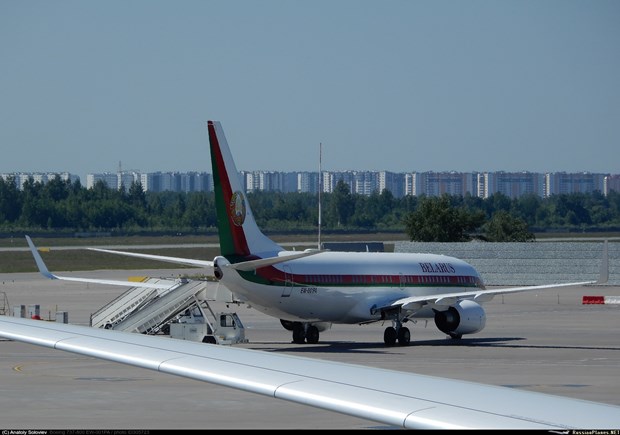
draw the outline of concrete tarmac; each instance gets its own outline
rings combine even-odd
[[[484,305],[487,312],[486,329],[459,341],[448,340],[430,320],[408,325],[412,333],[411,346],[386,348],[382,343],[384,325],[336,325],[321,334],[320,342],[315,345],[293,345],[291,333],[281,327],[279,320],[265,316],[246,306],[229,307],[239,314],[246,328],[247,343],[235,346],[471,381],[620,405],[620,305],[582,305],[582,295],[620,295],[620,287],[589,286],[529,292],[497,297]],[[384,429],[381,424],[215,385],[26,344],[3,340],[0,344],[0,429],[86,429],[90,430],[135,429]],[[70,323],[88,325],[90,314],[128,289],[121,287],[47,280],[37,273],[0,275],[0,298],[7,297],[9,306],[40,304],[42,318],[54,318],[55,311],[67,311]],[[188,269],[178,270],[115,271],[80,272],[72,275],[121,280],[135,275],[170,277],[193,272]],[[221,304],[214,304],[216,309],[227,309]]]

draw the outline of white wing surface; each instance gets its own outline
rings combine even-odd
[[[195,342],[34,320],[0,316],[0,336],[10,339],[185,377],[329,410],[403,428],[430,429],[486,428],[491,429],[564,429],[573,428],[604,429],[620,427],[620,407],[520,390],[408,373],[239,348],[210,345]]]
[[[428,304],[432,304],[442,306],[448,306],[453,305],[459,301],[467,299],[482,303],[492,300],[495,295],[532,291],[556,288],[589,285],[597,285],[604,284],[608,281],[609,273],[608,242],[604,242],[600,273],[599,278],[595,281],[589,281],[538,285],[502,288],[487,290],[477,290],[466,292],[440,293],[429,295],[414,296],[402,298],[388,304],[393,307],[400,306],[404,310],[415,311]]]
[[[50,272],[44,262],[36,247],[29,236],[25,235],[26,239],[39,270],[41,274],[47,278],[69,281],[94,283],[110,285],[115,285],[133,287],[151,288],[156,289],[168,289],[178,284],[172,284],[154,283],[130,281],[112,280],[97,279],[81,277],[71,277],[58,275]]]
[[[556,288],[589,285],[601,283],[597,281],[578,282],[516,287],[487,290],[479,290],[467,292],[440,293],[429,295],[413,296],[399,299],[391,303],[390,306],[400,306],[405,310],[416,310],[427,304],[432,304],[442,306],[448,306],[456,304],[460,300],[470,300],[482,303],[492,300],[495,295]]]

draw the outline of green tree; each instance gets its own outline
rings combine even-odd
[[[16,181],[15,177],[11,176],[6,179],[0,177],[0,224],[6,222],[10,224],[15,223],[19,218],[22,207],[21,200],[21,195],[17,187]]]
[[[535,225],[538,212],[540,210],[543,199],[539,196],[535,194],[526,194],[514,200],[511,212],[513,216],[522,218],[529,226]]]
[[[499,242],[524,242],[536,240],[534,234],[529,231],[527,224],[524,219],[510,215],[506,210],[498,210],[492,217],[483,227],[484,233],[488,241]]]
[[[500,210],[511,211],[512,202],[510,198],[506,195],[500,192],[494,193],[484,200],[483,204],[485,209],[487,219],[491,217],[496,211]]]
[[[355,202],[349,185],[342,180],[339,180],[332,193],[330,196],[329,209],[330,216],[337,227],[346,226],[353,215],[355,210]]]
[[[449,195],[444,195],[440,197],[426,197],[422,199],[417,210],[406,216],[404,221],[407,233],[411,241],[438,242],[456,242],[471,240],[470,232],[482,226],[485,217],[483,211],[469,211],[463,207],[455,207],[451,204]]]
[[[498,192],[485,199],[468,194],[434,198],[442,207],[430,211],[432,219],[422,222],[424,209],[433,207],[425,196],[405,196],[397,199],[387,190],[369,195],[352,194],[350,188],[344,181],[340,181],[333,192],[323,198],[323,224],[324,229],[351,228],[402,230],[407,219],[415,238],[422,237],[428,240],[469,239],[468,231],[478,228],[481,213],[489,220],[499,211],[504,211],[514,218],[524,220],[528,226],[540,230],[554,228],[578,229],[584,231],[595,229],[615,231],[620,225],[620,193],[612,190],[605,196],[599,192],[562,194],[544,198],[534,195],[526,195],[512,199]],[[45,185],[31,178],[18,187],[13,176],[0,180],[0,227],[4,231],[20,227],[24,229],[51,229],[92,230],[115,229],[132,231],[151,230],[165,231],[191,228],[195,230],[216,226],[213,192],[145,192],[138,183],[132,183],[128,190],[112,188],[99,180],[91,189],[86,189],[78,182],[71,183],[56,177]],[[286,230],[315,228],[318,221],[318,198],[316,194],[253,191],[248,196],[259,226],[266,230]],[[493,224],[507,224],[500,213]]]
[[[128,192],[128,197],[130,204],[131,204],[144,210],[146,209],[146,195],[143,189],[141,182],[137,181],[133,181],[130,186]]]
[[[206,228],[209,224],[209,220],[210,214],[214,214],[214,207],[209,207],[206,194],[205,192],[192,192],[187,194],[187,205],[183,219],[183,226],[191,228],[195,230],[199,228]]]

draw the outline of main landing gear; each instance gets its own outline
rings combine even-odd
[[[317,344],[319,341],[319,331],[317,327],[313,325],[297,322],[294,323],[293,330],[293,342],[297,344],[303,344],[306,342],[309,344]]]
[[[317,344],[319,341],[319,331],[318,327],[312,324],[306,323],[288,321],[280,319],[281,323],[284,328],[292,332],[293,342],[297,344],[302,344],[306,343],[311,344]]]
[[[391,326],[386,328],[384,332],[384,342],[386,346],[394,346],[397,340],[399,345],[404,346],[409,345],[410,341],[410,331],[408,328],[401,325],[400,327],[396,326]]]
[[[410,330],[401,324],[408,320],[407,318],[401,319],[401,315],[399,311],[395,311],[390,313],[384,312],[383,317],[392,321],[392,326],[386,328],[384,332],[384,342],[386,346],[394,346],[398,340],[399,346],[405,346],[409,345],[411,336]]]

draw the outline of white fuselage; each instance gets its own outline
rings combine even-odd
[[[325,252],[316,255],[291,261],[267,268],[259,269],[255,272],[238,272],[231,270],[223,276],[222,283],[234,293],[251,303],[253,307],[273,317],[292,321],[346,323],[351,324],[379,320],[382,314],[372,309],[389,305],[395,301],[407,297],[459,292],[484,287],[476,270],[469,264],[459,259],[442,255],[403,253],[387,253]],[[423,311],[416,316],[424,316]]]

